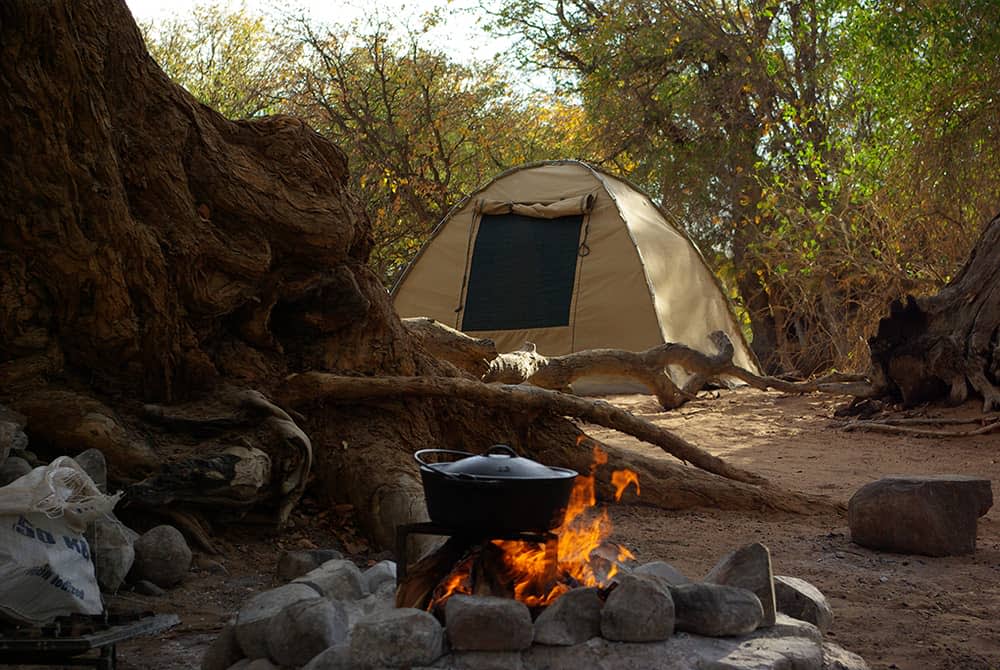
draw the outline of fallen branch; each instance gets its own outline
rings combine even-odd
[[[439,359],[447,361],[479,378],[486,374],[490,366],[490,362],[499,356],[494,341],[484,338],[474,338],[429,317],[414,317],[401,320],[408,332],[416,338],[428,353]]]
[[[875,421],[856,421],[848,423],[839,429],[845,432],[866,431],[893,434],[899,434],[920,437],[969,437],[988,434],[995,432],[1000,432],[1000,420],[995,420],[976,429],[965,431],[951,431],[933,430],[902,425],[904,418],[895,420]],[[910,420],[915,424],[921,423],[926,424],[934,423],[955,425],[959,423],[970,423],[966,421],[937,421],[926,419],[924,420]]]
[[[439,377],[347,377],[317,372],[308,372],[289,377],[280,393],[283,403],[293,406],[324,400],[330,402],[347,403],[405,396],[440,397],[470,401],[484,406],[525,413],[547,413],[577,418],[625,433],[657,446],[674,457],[725,478],[756,485],[768,485],[768,479],[732,465],[677,436],[604,401],[593,401],[558,392],[530,386],[499,384],[488,384],[466,379]]]
[[[573,382],[583,377],[598,376],[628,377],[646,386],[665,409],[674,409],[693,399],[708,381],[729,378],[742,381],[759,390],[773,389],[791,393],[821,392],[850,395],[863,398],[877,395],[875,387],[863,376],[836,374],[806,382],[792,382],[775,377],[757,375],[732,363],[734,348],[728,336],[721,330],[710,335],[719,352],[710,356],[682,344],[666,343],[641,352],[607,349],[595,349],[554,357],[547,357],[538,353],[533,344],[528,343],[520,350],[499,355],[490,362],[488,371],[482,378],[486,383],[529,384],[542,388],[569,393]],[[681,367],[691,375],[682,388],[678,387],[667,370],[669,366]]]

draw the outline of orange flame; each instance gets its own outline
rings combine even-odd
[[[612,524],[605,508],[595,509],[595,474],[597,467],[608,462],[607,453],[595,446],[589,475],[579,475],[571,493],[562,525],[555,532],[557,539],[547,544],[515,540],[494,540],[493,544],[503,551],[504,580],[512,582],[515,598],[531,607],[548,605],[565,592],[579,586],[606,586],[619,571],[614,561],[635,558],[627,548],[619,547],[612,558],[607,552],[597,553],[612,532]],[[471,566],[459,566],[435,591],[432,608],[442,603],[453,593],[469,593]],[[639,495],[638,474],[629,470],[613,471],[611,479],[618,501],[627,486],[632,483]]]

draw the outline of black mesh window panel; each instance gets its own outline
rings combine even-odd
[[[464,309],[463,331],[505,330],[565,326],[569,325],[582,215],[569,216],[552,219],[540,219],[515,214],[483,215],[475,244]]]

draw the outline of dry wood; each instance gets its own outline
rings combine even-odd
[[[520,350],[499,355],[491,363],[482,381],[513,384],[526,383],[543,388],[567,392],[574,381],[585,376],[625,376],[643,384],[655,395],[664,409],[673,409],[694,398],[709,380],[731,378],[742,381],[757,389],[765,390],[769,388],[791,393],[823,392],[867,397],[875,393],[871,385],[862,375],[834,375],[804,382],[793,382],[774,377],[760,376],[732,363],[734,348],[727,335],[719,330],[710,335],[719,352],[710,356],[682,344],[668,343],[640,352],[606,349],[594,349],[556,357],[544,357],[529,343]],[[669,366],[679,366],[692,374],[682,389],[678,388],[666,371]]]
[[[352,403],[404,396],[429,396],[462,399],[491,407],[498,407],[517,412],[543,413],[574,417],[623,432],[655,445],[679,459],[726,478],[753,484],[766,484],[765,478],[732,465],[677,436],[604,401],[593,401],[550,390],[528,386],[485,384],[470,380],[441,377],[345,377],[325,373],[311,372],[293,376],[287,381],[281,394],[285,402],[294,406],[321,400],[343,403]]]
[[[948,431],[919,428],[899,424],[897,419],[897,422],[883,421],[857,421],[848,423],[839,429],[846,432],[860,431],[907,435],[918,437],[934,437],[938,438],[969,437],[988,434],[1000,431],[1000,420],[993,421],[973,430],[963,431]]]
[[[1000,215],[987,224],[962,270],[936,295],[917,298],[908,295],[905,301],[894,301],[890,306],[890,314],[880,322],[877,334],[869,340],[874,370],[878,375],[880,383],[909,406],[946,397],[951,404],[959,404],[967,398],[970,386],[983,400],[983,414],[1000,407],[1000,349],[995,340],[1000,323]]]
[[[408,332],[416,338],[426,351],[437,358],[448,362],[478,378],[486,374],[491,364],[499,355],[493,341],[485,338],[473,338],[432,318],[424,317],[414,317],[401,320]]]

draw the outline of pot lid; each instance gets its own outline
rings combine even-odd
[[[576,472],[562,468],[554,468],[525,457],[518,456],[510,446],[498,444],[490,447],[484,455],[469,455],[456,461],[445,463],[426,463],[418,458],[421,453],[431,453],[444,450],[425,450],[417,454],[417,460],[424,466],[444,474],[490,478],[545,479],[554,479],[577,475]]]

